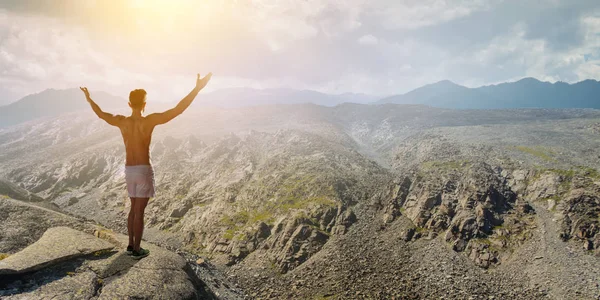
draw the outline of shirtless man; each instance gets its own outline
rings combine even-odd
[[[192,102],[200,91],[206,86],[212,75],[210,72],[204,79],[198,74],[195,88],[173,108],[161,113],[154,113],[147,116],[143,116],[144,109],[146,104],[146,91],[142,89],[133,90],[129,96],[129,105],[133,113],[129,116],[115,115],[105,112],[91,99],[88,89],[84,87],[81,88],[96,115],[111,125],[119,127],[124,141],[126,153],[125,172],[125,177],[128,193],[131,200],[131,206],[128,218],[128,226],[129,244],[127,248],[127,253],[138,259],[149,255],[149,251],[140,247],[144,225],[143,220],[145,208],[150,198],[155,196],[154,183],[154,176],[150,161],[149,147],[153,130],[155,126],[166,123],[182,113]]]

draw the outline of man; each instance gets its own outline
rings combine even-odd
[[[145,208],[150,198],[155,196],[154,183],[154,176],[150,161],[149,149],[153,130],[155,126],[166,123],[182,113],[192,102],[200,91],[206,86],[212,75],[210,73],[202,79],[198,74],[195,88],[173,108],[161,113],[154,113],[147,116],[143,116],[146,103],[146,91],[142,89],[133,90],[129,97],[129,105],[133,113],[129,116],[115,115],[105,112],[91,99],[88,89],[84,87],[81,88],[96,115],[111,125],[119,127],[124,141],[126,153],[125,172],[125,177],[128,193],[131,200],[131,206],[128,218],[128,226],[129,244],[127,248],[127,253],[137,259],[149,256],[149,251],[140,247],[144,225],[143,220]]]

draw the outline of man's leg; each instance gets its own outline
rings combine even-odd
[[[135,212],[136,198],[130,197],[131,201],[131,205],[128,217],[128,229],[129,241],[128,246],[133,246],[134,244],[134,220]]]
[[[149,199],[150,198],[136,198],[135,204],[134,217],[133,234],[134,232],[134,251],[139,251],[143,233],[144,221],[144,211]]]

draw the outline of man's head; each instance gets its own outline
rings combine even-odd
[[[146,91],[143,89],[136,89],[132,91],[131,90],[129,97],[129,105],[132,109],[137,110],[144,110],[146,103]]]

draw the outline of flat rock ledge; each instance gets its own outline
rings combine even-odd
[[[39,270],[48,266],[55,264],[74,258],[113,249],[114,245],[108,242],[76,230],[66,227],[55,227],[47,230],[39,240],[21,251],[1,261],[0,262],[0,275],[15,274],[21,274]]]
[[[234,288],[228,289],[211,290],[212,286],[207,286],[198,274],[197,269],[204,267],[196,264],[192,265],[180,255],[152,244],[142,243],[143,247],[151,251],[150,255],[140,260],[136,260],[126,254],[124,250],[128,242],[128,237],[99,228],[94,236],[66,227],[55,227],[47,230],[39,240],[21,251],[0,261],[0,299],[243,299],[244,294]]]

